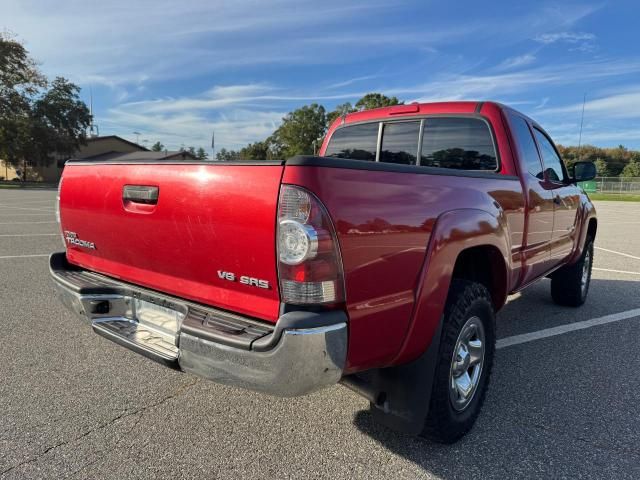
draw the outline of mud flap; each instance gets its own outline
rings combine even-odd
[[[417,435],[422,432],[429,410],[431,394],[438,356],[442,326],[441,321],[428,349],[417,359],[404,365],[365,372],[358,375],[371,386],[375,393],[376,402],[370,402],[370,410],[375,421],[397,431],[413,435]]]

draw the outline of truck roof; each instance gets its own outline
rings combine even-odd
[[[351,123],[377,119],[386,117],[449,113],[470,113],[479,112],[483,105],[489,103],[498,106],[500,105],[494,102],[472,101],[451,101],[447,102],[414,103],[384,107],[352,113],[347,114],[344,118],[345,123]]]
[[[336,119],[333,126],[344,123],[366,122],[368,120],[376,120],[382,118],[400,116],[404,117],[415,115],[441,114],[448,113],[452,114],[461,113],[479,113],[482,108],[490,106],[497,109],[501,110],[505,108],[510,108],[497,102],[473,100],[474,101],[467,100],[463,101],[439,102],[420,103],[416,102],[401,105],[394,105],[390,107],[386,107],[376,108],[359,112],[349,113]]]

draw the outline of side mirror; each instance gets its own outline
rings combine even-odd
[[[584,161],[580,161],[573,164],[571,174],[572,172],[571,179],[572,183],[582,182],[591,180],[595,178],[597,174],[596,165],[592,162]]]

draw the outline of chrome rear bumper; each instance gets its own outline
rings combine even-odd
[[[50,272],[62,303],[91,325],[96,333],[167,366],[189,372],[216,382],[285,397],[303,395],[338,382],[342,376],[347,354],[347,326],[345,313],[340,311],[318,313],[310,312],[291,312],[282,314],[275,326],[166,295],[78,268],[67,263],[65,253],[55,253],[50,258]]]

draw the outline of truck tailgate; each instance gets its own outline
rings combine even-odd
[[[120,164],[71,162],[65,167],[60,195],[61,226],[66,239],[68,261],[85,268],[129,282],[209,305],[232,310],[269,321],[277,320],[279,307],[275,236],[278,195],[283,166],[278,163],[253,164],[143,163]],[[157,190],[157,202],[152,198]]]

